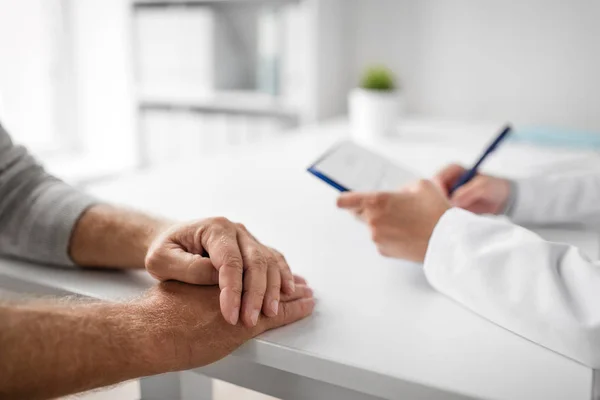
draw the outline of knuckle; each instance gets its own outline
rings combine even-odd
[[[229,288],[229,291],[237,297],[241,297],[242,296],[244,291],[241,284],[235,284]]]
[[[266,264],[267,262],[268,267],[272,267],[277,268],[280,260],[273,254],[272,253],[265,256]]]
[[[234,269],[237,271],[241,273],[243,270],[243,260],[239,257],[235,255],[228,255],[225,259],[224,264],[230,268]]]
[[[249,251],[250,268],[253,268],[262,270],[266,270],[268,264],[268,260],[264,253],[259,249],[258,248],[254,248]]]
[[[281,266],[285,268],[289,268],[288,262],[286,258],[283,254],[276,250],[274,250],[274,254],[276,259]]]
[[[145,268],[148,273],[154,278],[160,281],[165,281],[169,279],[168,275],[168,271],[163,268],[164,263],[160,261],[162,257],[158,256],[156,252],[155,253],[150,254],[146,257],[145,264]]]
[[[155,248],[148,252],[148,253],[145,258],[145,265],[148,270],[153,270],[159,266],[160,264],[161,266],[161,260],[163,257],[162,250],[161,252],[160,248]]]
[[[211,221],[213,225],[216,225],[224,227],[227,226],[231,225],[231,221],[230,221],[226,218],[222,216],[217,216],[219,217],[213,217]]]
[[[270,282],[268,285],[267,290],[274,293],[274,294],[278,295],[281,290],[281,284],[280,280],[276,280],[275,282]]]
[[[244,287],[243,290],[243,294],[249,296],[261,299],[263,299],[265,294],[265,291],[260,288],[252,287]]]
[[[270,248],[271,251],[275,257],[279,260],[283,259],[284,261],[285,259],[285,258],[283,254],[276,249],[272,248]]]

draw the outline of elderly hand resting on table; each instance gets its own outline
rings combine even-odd
[[[175,225],[164,230],[150,246],[146,259],[146,268],[151,275],[161,281],[172,280],[199,285],[219,285],[221,290],[220,303],[223,315],[230,324],[236,325],[240,315],[247,326],[256,326],[261,310],[267,317],[274,317],[278,315],[280,300],[280,291],[287,295],[293,294],[295,290],[294,278],[284,257],[276,250],[262,244],[241,224],[234,223],[224,218],[212,218],[205,220]]]
[[[182,223],[175,223],[155,218],[146,214],[102,204],[89,208],[80,219],[71,238],[70,255],[76,265],[93,267],[144,268],[155,278],[161,281],[173,280],[196,285],[220,285],[220,306],[223,316],[228,323],[236,325],[240,319],[247,327],[255,327],[261,313],[268,317],[275,317],[278,313],[281,294],[292,295],[295,289],[294,278],[284,257],[277,251],[261,243],[242,225],[221,217]]]
[[[449,190],[466,170],[459,165],[450,165],[434,177],[433,181],[422,180],[395,192],[364,193],[350,192],[342,194],[338,200],[338,207],[349,210],[369,225],[372,234],[372,238],[381,254],[389,257],[400,258],[423,263],[433,230],[444,213],[454,205],[476,213],[498,214],[504,210],[510,197],[510,181],[485,175],[479,175],[465,185],[456,190],[449,198]]]

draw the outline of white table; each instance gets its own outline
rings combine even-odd
[[[284,251],[294,271],[306,277],[315,290],[319,302],[315,315],[299,323],[268,333],[252,341],[221,362],[192,372],[221,379],[285,399],[457,399],[474,398],[497,399],[591,399],[593,374],[590,369],[528,341],[469,312],[429,287],[419,265],[379,257],[366,229],[352,217],[335,209],[336,192],[304,171],[305,167],[347,131],[343,121],[296,133],[267,145],[259,145],[228,155],[137,174],[92,187],[90,191],[102,198],[178,219],[223,215],[235,221],[243,221],[258,238]],[[144,272],[73,271],[0,260],[0,285],[15,290],[50,293],[71,293],[111,300],[134,296],[154,283]],[[493,127],[474,127],[477,135],[447,124],[405,123],[398,137],[373,145],[427,176],[449,161],[471,162],[494,132]],[[600,158],[594,153],[543,150],[507,145],[488,164],[490,170],[504,170],[513,175],[541,171],[555,164],[600,169]],[[181,378],[173,374],[145,380],[142,389],[145,399],[166,397],[207,396],[208,382],[188,374]]]

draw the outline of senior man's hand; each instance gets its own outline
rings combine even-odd
[[[245,325],[251,327],[256,326],[261,310],[268,317],[278,316],[280,305],[280,293],[291,295],[295,290],[294,278],[285,259],[279,252],[260,243],[243,225],[232,222],[224,218],[213,218],[174,226],[159,235],[150,246],[146,259],[146,269],[152,276],[161,281],[174,280],[197,285],[220,285],[220,307],[225,320],[235,326],[240,318]]]
[[[147,346],[145,359],[152,360],[157,369],[151,373],[163,373],[169,371],[190,369],[209,364],[219,360],[229,354],[246,341],[266,331],[290,324],[308,316],[313,312],[315,305],[312,291],[303,278],[295,277],[298,289],[291,295],[282,295],[280,311],[276,317],[270,318],[260,317],[255,327],[246,327],[241,325],[233,326],[224,321],[219,312],[219,290],[215,287],[199,287],[176,282],[165,282],[150,290],[145,297],[131,304],[134,308],[141,306],[141,310],[137,314],[143,328],[146,324],[152,340],[157,343],[156,347]]]
[[[397,192],[364,193],[356,192],[350,192],[341,195],[338,200],[338,207],[349,210],[369,225],[372,234],[372,238],[381,254],[385,256],[405,259],[419,262],[423,262],[434,229],[442,215],[450,208],[450,204],[441,191],[430,181],[422,180]]]

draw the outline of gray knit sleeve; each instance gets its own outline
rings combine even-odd
[[[64,265],[74,265],[69,256],[69,244],[73,228],[84,211],[96,202],[94,198],[80,192],[61,181],[47,174],[24,147],[14,145],[5,129],[0,124],[0,254],[47,264]]]

